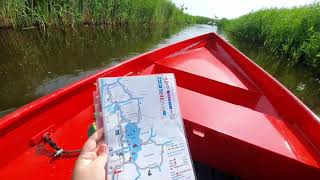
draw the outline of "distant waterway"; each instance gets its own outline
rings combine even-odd
[[[159,27],[115,27],[103,26],[93,27],[89,26],[78,28],[74,30],[66,30],[48,29],[44,32],[37,29],[17,30],[9,29],[0,31],[0,117],[38,98],[65,86],[71,83],[130,58],[147,51],[168,45],[182,40],[213,31],[217,32],[217,27],[206,25],[193,25],[185,27],[167,27],[163,26]],[[308,105],[315,112],[320,114],[320,82],[319,78],[314,78],[308,70],[302,67],[288,67],[286,62],[273,57],[270,53],[252,48],[247,48],[231,41],[245,54],[251,58],[286,86]]]

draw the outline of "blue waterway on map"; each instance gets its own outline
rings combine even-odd
[[[111,112],[113,114],[117,112],[117,110],[121,109],[120,108],[118,104],[116,103],[112,103],[112,104],[107,106],[106,109],[107,107],[107,111]]]
[[[139,139],[141,129],[134,123],[129,123],[125,126],[126,134],[126,138],[129,144],[130,149],[131,153],[132,160],[135,162],[138,156],[138,152],[142,150],[141,145],[142,143],[140,137]]]

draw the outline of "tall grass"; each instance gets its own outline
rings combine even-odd
[[[216,24],[225,31],[228,35],[241,41],[244,41],[251,44],[269,48],[274,54],[288,58],[292,64],[302,63],[312,67],[320,74],[320,2],[305,6],[290,8],[280,8],[264,9],[254,12],[248,14],[232,20],[222,19]]]
[[[210,20],[207,18],[191,16],[183,12],[183,8],[178,8],[169,0],[1,0],[0,5],[0,27],[19,27],[42,26],[41,27],[58,25],[59,26],[64,26],[69,25],[74,26],[78,24],[157,24],[164,23],[168,24],[173,23],[192,23],[206,21]]]

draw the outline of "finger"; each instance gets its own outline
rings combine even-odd
[[[103,128],[98,129],[93,135],[92,133],[92,135],[89,139],[93,140],[93,141],[97,142],[103,138],[104,133]]]
[[[97,152],[97,156],[103,155],[107,153],[107,150],[108,148],[106,144],[101,144],[99,147],[98,151]]]
[[[95,160],[95,164],[96,162],[98,166],[99,165],[105,166],[106,163],[108,158],[108,148],[106,144],[102,144],[99,146],[98,155],[96,159]]]
[[[100,153],[102,151],[100,147],[101,145],[105,145],[106,144],[102,141],[101,141],[97,143],[96,148],[95,148],[90,152],[95,152],[98,156],[100,150]]]
[[[108,148],[106,144],[102,144],[93,151],[95,152],[89,152],[81,154],[78,159],[78,163],[79,163],[84,166],[89,164],[97,159],[97,157],[106,155],[107,153],[107,148]]]
[[[96,143],[95,141],[96,145],[94,149],[91,149],[91,152],[96,152],[98,155],[98,151],[101,144],[105,144],[104,137],[104,132],[102,128],[101,129],[100,128],[98,132],[97,130],[98,136],[97,138],[97,136],[93,137],[96,141]]]
[[[81,154],[78,159],[76,163],[76,166],[80,167],[84,167],[88,165],[94,161],[97,157],[97,154],[94,152],[86,152],[88,153]]]
[[[95,150],[97,146],[97,142],[101,140],[99,139],[103,139],[103,130],[102,128],[98,130],[90,137],[89,138],[84,145],[82,150],[81,154],[89,152],[91,152],[95,151]]]

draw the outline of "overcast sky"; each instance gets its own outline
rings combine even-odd
[[[215,15],[222,19],[222,17],[229,18],[234,18],[245,14],[251,11],[260,9],[266,7],[291,7],[301,5],[309,4],[316,1],[314,0],[171,0],[178,5],[184,4],[188,8],[186,12],[192,15],[197,15],[209,17],[214,17]]]

